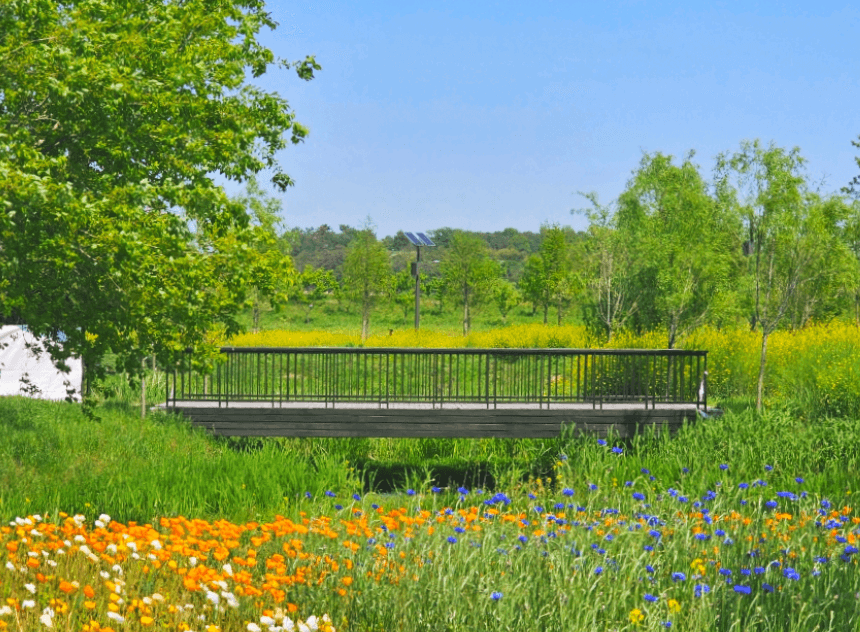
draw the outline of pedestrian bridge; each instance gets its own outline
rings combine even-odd
[[[549,438],[568,432],[627,437],[651,425],[659,430],[679,428],[684,422],[709,415],[707,403],[707,351],[623,349],[477,349],[351,348],[258,348],[224,347],[212,371],[193,370],[193,356],[183,358],[183,367],[168,374],[166,409],[178,412],[214,434],[232,436],[327,437],[480,437]]]

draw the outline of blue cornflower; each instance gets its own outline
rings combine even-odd
[[[335,493],[329,490],[328,489],[325,493],[325,496],[334,498],[336,495]]]
[[[562,490],[562,494],[567,497],[572,497],[575,493],[574,489],[569,488],[565,488]]]
[[[653,574],[655,571],[655,569],[650,565],[646,565],[646,570],[649,574]]]
[[[361,499],[360,495],[356,493],[357,494],[353,494],[353,496],[352,496],[355,501],[360,501]]]
[[[783,571],[783,575],[788,579],[795,581],[799,580],[800,576],[795,569],[790,567],[786,567]]]
[[[820,504],[823,509],[829,509],[832,507],[832,503],[828,500],[826,499],[822,499]]]
[[[688,498],[685,496],[679,496],[678,495],[677,500],[682,503],[686,503],[688,502]]]
[[[682,473],[686,474],[690,472],[689,468],[685,467],[682,468]]]
[[[685,581],[686,579],[686,575],[682,572],[674,572],[672,575],[672,580],[676,582],[681,581]]]
[[[372,509],[376,510],[379,509],[379,505],[376,503],[374,503],[371,505]]]
[[[795,480],[798,484],[800,484],[804,483],[804,479],[801,477],[796,477]]]
[[[694,538],[698,540],[703,541],[709,540],[711,536],[707,534],[703,533],[698,533],[694,535]]]
[[[623,449],[619,447],[615,446],[611,449],[611,451],[612,453],[620,455],[623,454]]]
[[[765,503],[765,506],[770,509],[775,509],[778,505],[778,503],[774,500],[770,500]]]
[[[559,460],[564,461],[565,461],[568,459],[567,455],[564,454],[560,454],[559,456]]]
[[[751,574],[751,573],[750,569],[746,569],[745,567],[745,569],[741,569],[740,573],[744,576],[750,576]]]
[[[599,575],[603,573],[603,569],[604,570],[602,566],[599,566],[595,568],[594,573],[595,575]]]
[[[522,543],[526,543],[528,539],[527,536],[523,535],[519,535],[521,536],[518,536],[518,540]]]
[[[607,444],[606,440],[602,439],[598,439],[597,442],[598,445],[603,446],[607,445]]]
[[[728,464],[720,464],[719,467],[719,469],[723,470],[727,470],[729,468]]]
[[[757,566],[753,569],[756,574],[762,574],[765,572],[765,568],[761,566]]]
[[[544,507],[538,505],[533,508],[537,513],[543,513],[544,509]]]
[[[433,493],[439,493],[442,491],[441,488],[437,487],[438,486],[434,486],[430,488]]]
[[[646,468],[641,468],[641,473],[646,475],[650,475],[650,470]]]
[[[342,510],[343,508],[343,506],[339,504],[335,504],[334,507],[337,510]]]
[[[749,488],[749,484],[745,482],[743,482],[738,484],[738,488],[741,489],[747,489]]]
[[[860,549],[858,549],[858,547],[851,545],[847,545],[849,546],[846,546],[843,552],[846,555],[853,555],[857,553]]]
[[[532,494],[534,493],[529,492],[528,494],[528,498],[532,500],[534,500],[536,499],[536,495]]]
[[[457,538],[453,536],[448,536],[447,541],[452,544],[456,543],[457,542]]]
[[[725,568],[721,568],[719,571],[719,575],[720,574],[727,577],[732,575],[732,571],[729,569]]]
[[[672,621],[663,621],[665,622],[661,622],[661,625],[666,628],[668,629],[672,627]]]
[[[649,552],[654,550],[653,546],[649,545],[644,545],[643,549],[646,551],[650,551]]]
[[[645,593],[644,598],[645,600],[652,603],[658,601],[658,597],[650,594]]]
[[[644,501],[645,499],[645,495],[640,492],[634,492],[632,495],[633,499],[640,501]]]
[[[662,534],[661,533],[660,531],[653,529],[648,531],[649,536],[650,536],[654,538],[660,538]]]
[[[597,485],[592,483],[593,484],[589,484],[589,488],[591,491],[595,491],[598,489]]]
[[[734,584],[733,589],[736,593],[743,594],[747,595],[751,593],[751,589],[749,586],[739,585],[735,585]]]
[[[467,495],[469,492],[470,491],[463,487],[458,487],[457,491],[462,495]]]
[[[391,549],[395,548],[395,544],[392,542],[388,542],[385,544],[385,548],[390,549]]]
[[[767,583],[763,583],[762,585],[762,589],[767,593],[772,593],[775,591],[774,590],[773,586]]]
[[[788,499],[793,501],[797,500],[797,496],[792,492],[788,491],[780,491],[775,494],[779,497],[784,498],[788,498]]]
[[[406,492],[408,496],[414,496],[416,493],[414,489],[407,489],[407,492]]]
[[[305,493],[305,497],[309,499],[313,497],[312,496],[311,492],[307,491]]]
[[[764,468],[766,471],[770,471],[774,468],[770,465],[765,464]]]
[[[454,528],[454,531],[461,534],[465,532],[465,530],[463,527],[459,527],[459,526]]]
[[[708,594],[711,590],[708,584],[697,584],[694,589],[695,596],[700,597],[704,594]]]
[[[627,487],[632,487],[633,485],[633,481],[625,481],[624,486]]]
[[[722,529],[716,529],[714,533],[716,536],[721,537],[725,536],[726,534],[726,532]]]
[[[499,592],[493,592],[491,595],[491,599],[495,601],[499,600],[503,597],[503,593]]]

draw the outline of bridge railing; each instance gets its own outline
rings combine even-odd
[[[659,403],[688,403],[707,409],[707,351],[622,349],[420,349],[408,348],[263,348],[223,347],[214,371],[206,374],[189,370],[167,373],[167,407],[176,406],[178,402],[217,402],[220,407],[235,402],[258,402],[276,406],[292,402],[311,402],[334,406],[340,403],[365,403],[386,407],[392,404],[480,404],[490,408],[508,405],[535,404],[542,408],[560,404],[589,403],[596,408],[606,403],[635,403],[653,407]]]

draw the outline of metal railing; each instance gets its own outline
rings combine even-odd
[[[492,409],[502,405],[526,404],[549,408],[553,404],[591,403],[595,409],[606,403],[638,403],[653,407],[658,403],[686,403],[707,409],[707,351],[622,349],[425,349],[403,348],[261,348],[223,347],[214,371],[206,373],[180,369],[167,374],[167,407],[176,406],[178,402],[205,401],[227,406],[232,402],[265,402],[273,406],[294,402],[311,402],[334,406],[339,403],[371,403],[383,407],[402,403],[428,404],[442,408],[447,404],[480,404]]]

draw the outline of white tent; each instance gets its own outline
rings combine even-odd
[[[9,395],[26,395],[37,398],[52,400],[64,400],[71,394],[74,401],[81,402],[83,367],[81,358],[69,358],[65,363],[70,369],[70,373],[63,373],[54,364],[49,354],[39,340],[30,333],[17,326],[1,326],[0,331],[0,396]]]

